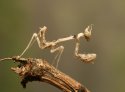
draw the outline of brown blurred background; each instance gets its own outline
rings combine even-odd
[[[86,42],[85,40],[81,39],[80,52],[93,52],[97,53],[97,59],[95,60],[95,64],[85,64],[74,58],[73,54],[75,45],[74,41],[64,42],[66,43],[60,44],[65,46],[64,52],[61,58],[58,68],[62,71],[71,76],[75,79],[83,84],[89,89],[93,92],[125,92],[125,41],[124,43],[125,37],[125,0],[19,0],[21,1],[15,0],[0,0],[0,58],[9,56],[18,55],[23,51],[30,39],[33,33],[39,31],[39,27],[43,27],[44,25],[48,27],[48,31],[46,35],[47,40],[51,41],[52,40],[58,39],[58,38],[76,34],[83,31],[89,24],[94,24],[92,34],[92,38],[90,42]],[[62,92],[54,87],[45,83],[33,82],[28,84],[26,89],[23,89],[19,82],[20,82],[20,78],[14,73],[10,71],[10,67],[16,65],[11,62],[0,62],[0,92]],[[51,62],[55,55],[51,54],[48,49],[46,50],[40,50],[36,42],[27,52],[24,57],[44,58]]]

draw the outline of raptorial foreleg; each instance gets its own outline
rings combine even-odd
[[[76,57],[82,61],[86,63],[95,63],[92,61],[96,58],[96,54],[93,53],[89,54],[91,53],[87,54],[83,54],[79,53],[79,46],[80,44],[78,39],[76,42],[75,52],[74,52]]]

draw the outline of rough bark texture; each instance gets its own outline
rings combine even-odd
[[[45,82],[50,84],[58,88],[64,92],[90,92],[87,88],[67,75],[63,73],[51,65],[46,61],[41,59],[26,58],[22,58],[12,57],[13,58],[8,58],[14,60],[15,62],[19,62],[19,65],[16,67],[14,67],[10,68],[20,76],[22,80],[21,83],[24,88],[26,88],[26,84],[29,82],[36,81]]]

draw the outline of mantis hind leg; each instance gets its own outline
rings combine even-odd
[[[24,50],[19,56],[20,57],[24,55],[24,54],[35,41],[35,40],[39,40],[37,35],[38,34],[34,33],[31,38],[28,44]],[[40,43],[39,41],[38,43]]]
[[[23,56],[24,54],[35,41],[37,41],[38,45],[41,49],[44,49],[45,46],[41,45],[41,43],[46,42],[45,39],[45,32],[47,29],[48,28],[44,26],[43,28],[40,28],[40,30],[38,34],[36,33],[33,34],[28,44],[24,50],[20,55],[19,57]],[[40,39],[41,38],[43,39]]]

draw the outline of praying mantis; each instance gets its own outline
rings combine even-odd
[[[50,48],[50,53],[53,53],[58,52],[58,53],[55,57],[56,60],[57,58],[57,62],[56,67],[58,67],[58,64],[60,60],[60,58],[64,50],[64,46],[63,45],[59,46],[58,44],[62,42],[68,41],[70,40],[74,40],[76,44],[75,45],[74,55],[83,62],[86,63],[95,63],[92,61],[96,58],[96,54],[95,53],[83,54],[79,53],[79,51],[80,41],[79,43],[80,38],[85,38],[86,41],[89,41],[91,36],[92,26],[91,24],[90,26],[86,27],[86,30],[85,28],[84,32],[79,33],[76,35],[72,35],[64,38],[60,38],[56,40],[51,41],[47,41],[45,37],[45,33],[48,31],[46,26],[45,26],[41,28],[40,26],[40,29],[38,33],[33,33],[33,34],[28,44],[24,50],[18,57],[19,58],[23,56],[24,54],[28,49],[34,42],[35,41],[37,41],[39,48],[42,49]]]

